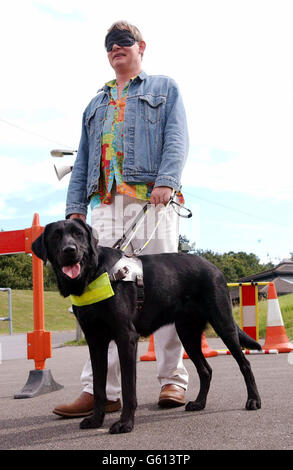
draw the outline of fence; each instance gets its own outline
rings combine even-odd
[[[241,328],[250,336],[257,341],[259,340],[259,318],[258,295],[258,286],[269,285],[269,282],[247,282],[243,283],[227,283],[228,287],[239,287],[240,313],[240,318]]]
[[[8,294],[8,317],[0,317],[0,321],[9,321],[9,330],[11,336],[13,332],[12,329],[12,296],[11,289],[9,288],[0,288],[0,292],[7,292]]]

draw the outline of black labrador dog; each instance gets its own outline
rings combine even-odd
[[[88,305],[72,308],[83,331],[89,347],[93,371],[94,393],[94,410],[93,415],[84,419],[80,424],[80,428],[99,428],[103,423],[106,398],[107,354],[109,342],[114,339],[118,348],[121,370],[123,407],[120,419],[111,426],[110,433],[130,432],[133,428],[136,405],[136,362],[137,342],[139,335],[148,336],[162,326],[173,322],[187,354],[196,367],[200,381],[200,388],[197,398],[186,405],[186,410],[193,411],[202,410],[205,406],[213,371],[202,354],[201,345],[202,334],[208,321],[224,342],[237,362],[244,377],[248,394],[246,409],[255,410],[261,408],[261,401],[249,362],[241,350],[241,346],[260,350],[261,346],[237,327],[233,318],[230,298],[225,278],[218,268],[206,260],[193,254],[167,253],[163,254],[138,256],[143,266],[144,298],[142,308],[137,308],[137,286],[135,282],[116,281],[111,283],[114,295],[104,300]],[[108,272],[123,255],[120,250],[99,246],[92,233],[92,228],[79,219],[57,221],[46,226],[42,235],[37,238],[32,245],[33,252],[45,262],[49,260],[56,274],[60,293],[65,297],[70,295],[81,296],[88,285],[103,273]]]

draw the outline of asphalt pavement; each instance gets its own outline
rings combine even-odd
[[[79,427],[80,418],[66,420],[51,413],[56,404],[72,402],[81,392],[80,375],[83,365],[88,356],[87,346],[62,346],[64,339],[68,339],[70,334],[66,333],[64,338],[62,333],[53,336],[53,357],[46,360],[46,369],[50,370],[55,381],[64,387],[57,391],[26,399],[13,398],[26,384],[30,371],[34,369],[34,361],[25,359],[4,359],[0,365],[0,450],[103,450],[108,452],[138,450],[163,452],[176,451],[188,455],[188,451],[209,450],[293,450],[293,354],[251,355],[247,357],[251,364],[262,400],[262,409],[255,411],[245,411],[246,391],[245,384],[237,364],[231,356],[220,356],[207,359],[213,370],[213,377],[206,408],[199,412],[186,412],[183,407],[168,409],[158,409],[157,402],[160,389],[157,379],[156,362],[140,361],[140,356],[148,350],[148,342],[139,342],[137,365],[137,386],[138,404],[134,430],[129,434],[112,435],[108,433],[109,426],[119,418],[119,412],[106,415],[104,424],[100,429],[82,430]],[[186,400],[193,400],[197,394],[199,383],[197,374],[190,360],[184,359],[185,365],[190,375],[190,381]],[[219,339],[208,339],[209,345],[214,348],[222,347]]]

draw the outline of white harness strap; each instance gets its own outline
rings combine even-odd
[[[128,257],[123,255],[118,261],[111,269],[108,274],[111,282],[122,281],[131,281],[136,283],[137,289],[137,309],[141,309],[143,305],[144,299],[143,269],[141,260],[135,257]]]
[[[108,273],[111,281],[116,281],[120,280],[137,282],[136,281],[137,276],[143,276],[143,271],[142,264],[141,260],[135,257],[128,257],[124,255],[118,260]]]

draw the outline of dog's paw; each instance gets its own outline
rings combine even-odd
[[[205,400],[201,401],[198,401],[194,400],[196,401],[191,401],[186,404],[185,409],[187,411],[199,411],[205,408],[206,402]]]
[[[95,417],[93,415],[82,420],[80,424],[80,428],[83,429],[87,429],[100,428],[103,423],[103,417],[102,419],[98,419]]]
[[[261,408],[261,400],[259,399],[253,399],[251,398],[247,400],[246,405],[246,409],[249,410],[256,410]]]
[[[125,422],[117,421],[110,427],[109,432],[109,433],[113,434],[126,433],[131,432],[133,428],[133,422],[131,421]]]

